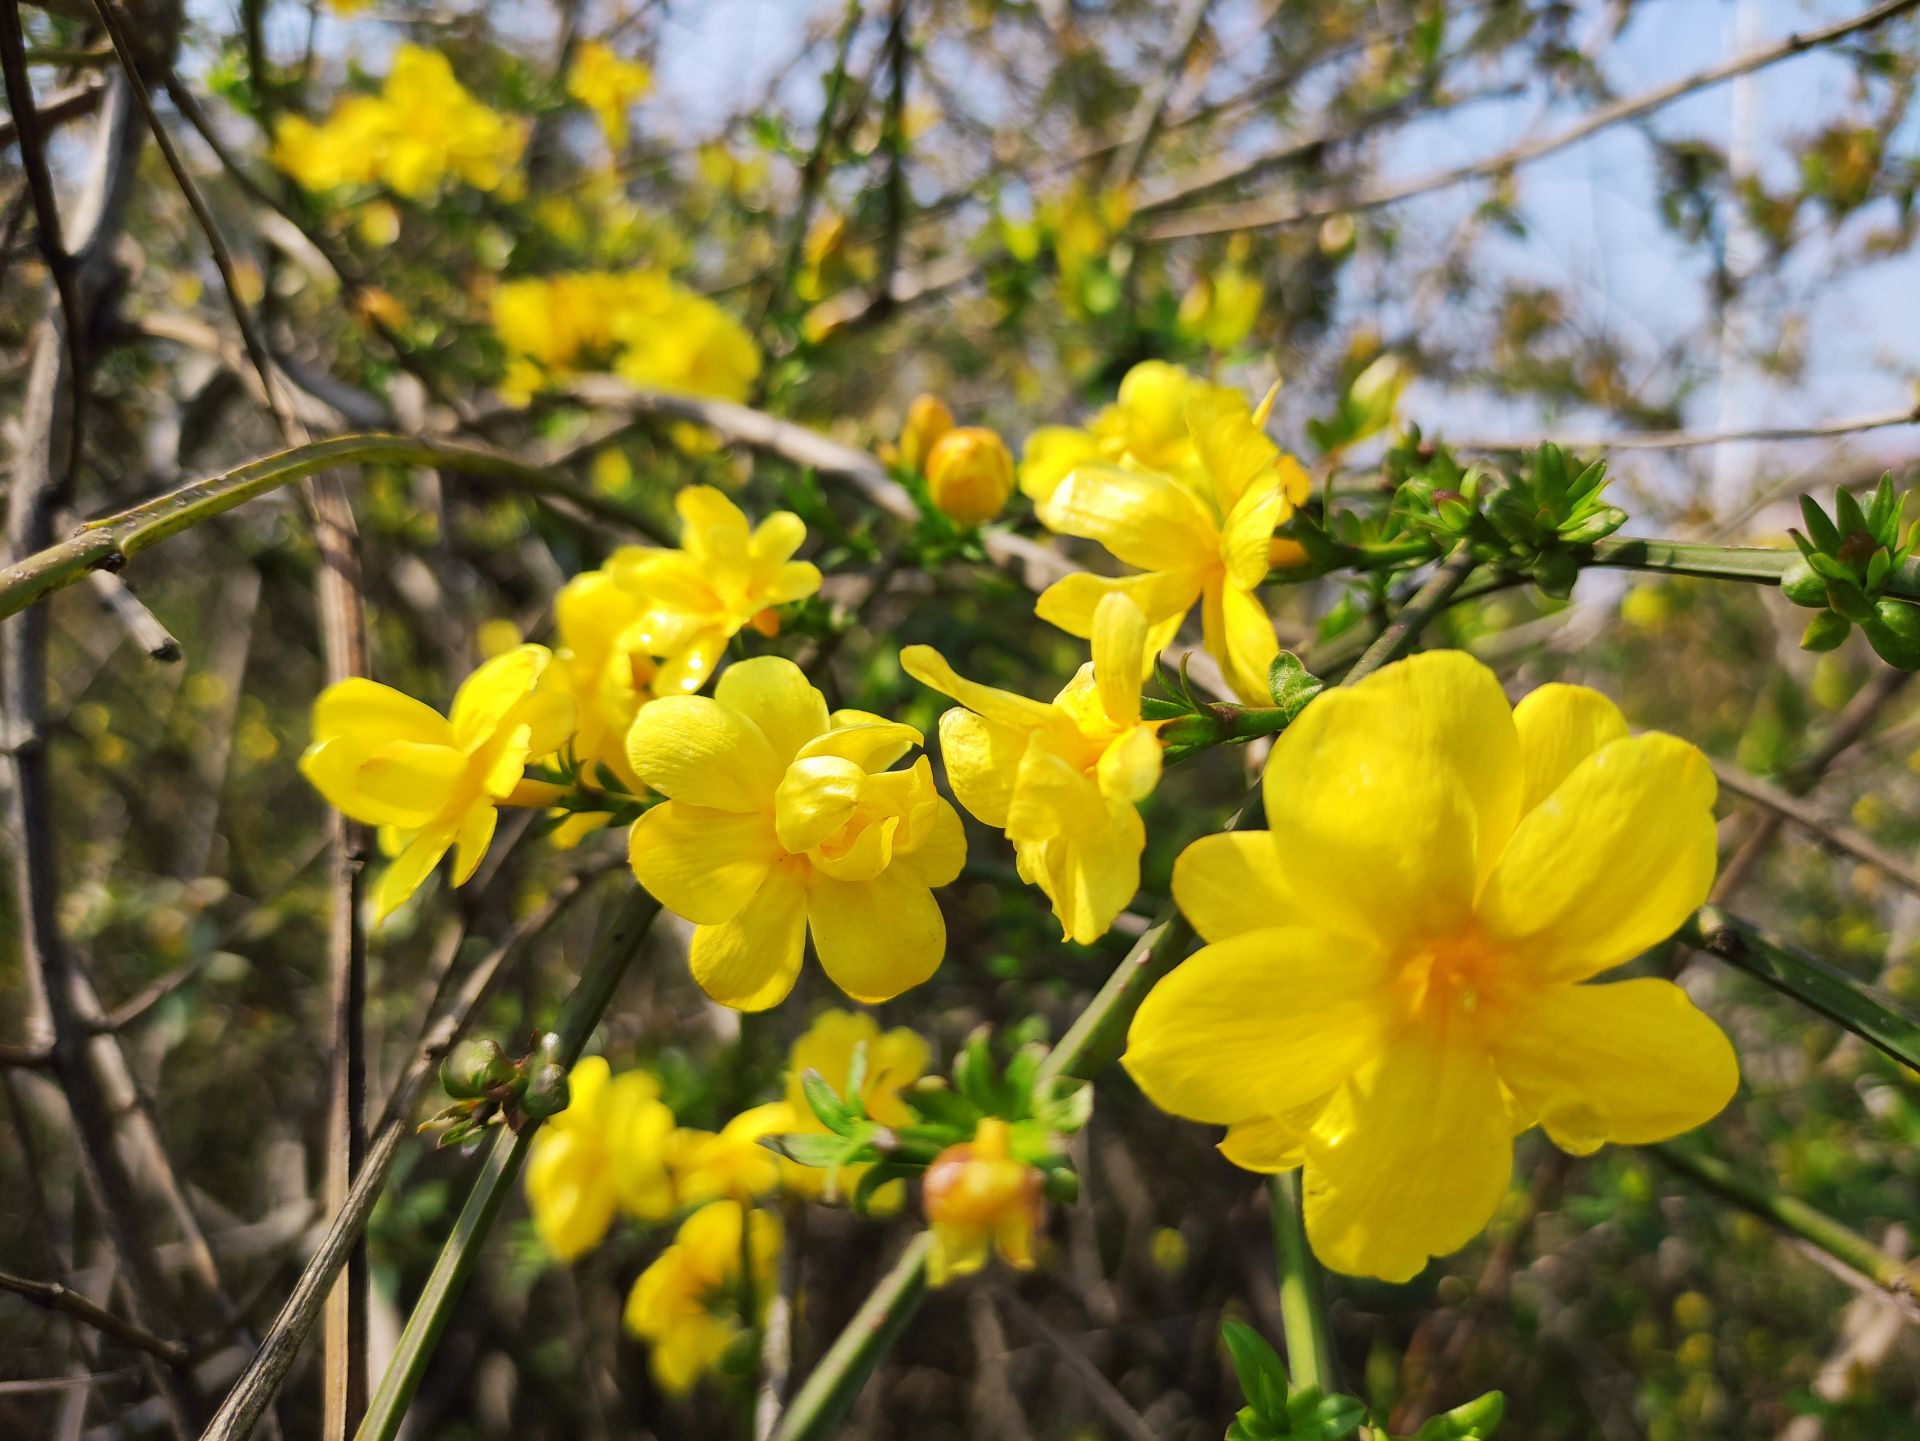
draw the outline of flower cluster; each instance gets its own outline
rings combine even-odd
[[[582,372],[609,371],[640,386],[743,400],[761,370],[760,352],[744,327],[720,306],[682,287],[661,272],[644,270],[582,271],[508,281],[495,288],[490,299],[494,330],[509,359],[502,392],[520,400]]]
[[[427,200],[451,177],[482,191],[498,190],[517,166],[527,138],[527,126],[490,110],[460,85],[445,54],[418,46],[401,44],[380,93],[348,96],[319,124],[291,114],[280,121],[275,132],[274,162],[306,191],[323,192],[345,186],[378,184],[406,199]]]
[[[645,64],[621,57],[602,41],[586,41],[580,45],[567,75],[567,94],[594,112],[611,149],[617,153],[625,148],[628,137],[628,111],[651,91],[653,80],[651,71]]]
[[[910,1118],[898,1095],[924,1073],[930,1054],[924,1039],[902,1027],[883,1033],[869,1015],[828,1009],[793,1043],[784,1098],[750,1108],[714,1132],[679,1125],[654,1073],[638,1069],[615,1073],[603,1056],[583,1058],[570,1074],[571,1103],[534,1135],[524,1177],[535,1232],[557,1261],[572,1262],[607,1240],[617,1218],[625,1217],[651,1232],[680,1219],[674,1238],[640,1274],[628,1296],[624,1315],[630,1332],[649,1344],[655,1377],[668,1391],[685,1391],[702,1375],[720,1370],[739,1337],[763,1320],[783,1240],[779,1217],[754,1205],[779,1191],[817,1201],[838,1201],[857,1182],[861,1167],[837,1173],[793,1163],[761,1143],[773,1134],[821,1129],[802,1096],[801,1077],[810,1071],[862,1097],[870,1113],[904,1125]],[[897,1208],[904,1194],[898,1182],[878,1191],[868,1207],[881,1212]]]

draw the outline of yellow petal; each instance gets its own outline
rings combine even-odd
[[[1124,563],[1145,570],[1183,569],[1211,562],[1218,553],[1218,528],[1190,493],[1170,476],[1099,462],[1079,464],[1036,510],[1041,520],[1052,531],[1096,541]]]
[[[1265,1174],[1278,1174],[1301,1167],[1305,1159],[1305,1128],[1290,1123],[1288,1118],[1263,1117],[1230,1125],[1218,1148],[1225,1158],[1243,1169]]]
[[[1504,1008],[1492,1037],[1494,1064],[1502,1081],[1563,1150],[1586,1155],[1605,1142],[1643,1144],[1665,1139],[1711,1120],[1731,1099],[1739,1080],[1738,1063],[1728,1038],[1677,986],[1665,980],[1644,978],[1609,984],[1557,985],[1528,991]]]
[[[741,1011],[759,1011],[777,1004],[790,992],[800,969],[804,948],[807,892],[791,868],[782,864],[769,871],[761,887],[733,917],[722,924],[697,926],[689,953],[693,978],[712,999]]]
[[[455,791],[466,770],[466,757],[459,751],[442,745],[400,740],[382,745],[355,768],[349,793],[339,798],[340,809],[358,819],[373,824],[419,827],[438,816],[454,799]],[[348,738],[322,746],[311,771],[324,772],[327,752],[337,751]]]
[[[1305,1206],[1308,1237],[1320,1261],[1341,1272],[1403,1283],[1422,1271],[1430,1257],[1451,1253],[1466,1244],[1488,1223],[1506,1190],[1512,1164],[1507,1108],[1486,1052],[1473,1044],[1449,1043],[1431,1026],[1417,1025],[1400,1034],[1384,1057],[1340,1090],[1316,1122],[1306,1139]]]
[[[1044,426],[1035,430],[1026,440],[1017,473],[1017,481],[1021,492],[1037,503],[1048,499],[1068,473],[1080,463],[1095,459],[1099,454],[1099,442],[1086,431],[1066,426]]]
[[[1657,733],[1611,742],[1577,765],[1557,789],[1523,818],[1487,883],[1478,911],[1489,934],[1517,952],[1540,980],[1577,981],[1624,962],[1671,935],[1706,898],[1716,869],[1716,836],[1712,810],[1716,787],[1710,767],[1695,746]]]
[[[720,810],[743,811],[770,806],[782,770],[764,733],[747,715],[722,705],[718,700],[700,696],[667,696],[642,707],[626,739],[627,754],[634,771],[651,788],[671,798]]]
[[[545,646],[520,645],[480,665],[457,690],[449,716],[459,744],[470,751],[495,732],[513,709],[530,695],[552,657]]]
[[[1552,793],[1580,762],[1611,741],[1625,738],[1629,733],[1625,718],[1609,698],[1591,688],[1555,683],[1539,687],[1522,698],[1513,708],[1525,778],[1521,807],[1524,814]]]
[[[455,834],[453,827],[437,826],[414,834],[383,871],[374,887],[372,898],[376,924],[382,922],[418,889],[431,873],[454,842]]]
[[[795,561],[782,565],[758,598],[766,605],[778,605],[800,600],[817,593],[821,588],[823,577],[817,566],[810,562]]]
[[[471,877],[486,853],[496,828],[498,811],[490,804],[480,803],[469,808],[461,820],[456,835],[452,882],[455,887],[463,886]]]
[[[1270,568],[1272,534],[1286,503],[1277,486],[1270,481],[1249,490],[1233,505],[1224,527],[1221,542],[1221,555],[1230,583],[1244,590],[1251,590],[1264,580]]]
[[[1192,842],[1174,862],[1172,890],[1181,911],[1204,940],[1215,943],[1249,931],[1290,924],[1292,902],[1282,877],[1280,854],[1274,835],[1264,830],[1218,833]]]
[[[1043,591],[1036,603],[1036,615],[1072,635],[1089,639],[1093,634],[1095,614],[1106,596],[1118,592],[1133,600],[1153,627],[1160,628],[1170,621],[1175,627],[1202,594],[1202,572],[1196,567],[1114,578],[1081,572],[1066,576]],[[1171,633],[1166,632],[1160,645],[1149,645],[1143,659],[1143,676]]]
[[[805,524],[798,515],[784,510],[767,515],[753,531],[749,551],[756,562],[767,567],[777,567],[788,561],[806,538]]]
[[[828,731],[828,715],[824,697],[792,661],[770,655],[737,662],[725,669],[715,687],[714,698],[722,705],[747,716],[760,728],[771,748],[774,762],[783,769],[805,743]]]
[[[1152,792],[1158,783],[1162,769],[1162,749],[1154,730],[1149,726],[1133,725],[1102,752],[1097,768],[1099,789],[1107,796],[1130,803],[1141,801]]]
[[[913,645],[902,649],[899,658],[902,669],[920,683],[949,697],[989,720],[1008,726],[1029,728],[1053,723],[1053,709],[1046,703],[965,679],[957,674],[942,655],[929,646]]]
[[[1092,639],[1094,673],[1103,709],[1114,725],[1129,725],[1140,718],[1141,706],[1139,679],[1142,673],[1148,626],[1146,617],[1135,602],[1122,592],[1109,592],[1096,608]]]
[[[933,821],[909,848],[897,848],[890,869],[927,887],[939,887],[951,883],[961,873],[966,857],[965,832],[957,812],[950,803],[941,798],[936,803]]]
[[[1164,1111],[1222,1125],[1257,1115],[1278,1115],[1319,1099],[1355,1074],[1387,1043],[1394,1019],[1387,990],[1388,964],[1383,956],[1321,932],[1297,927],[1254,930],[1202,948],[1155,985],[1131,1023],[1123,1064],[1148,1097]]]
[[[833,729],[803,744],[798,753],[798,757],[835,756],[852,761],[867,771],[882,771],[924,741],[921,732],[912,726],[885,721],[877,717],[841,719],[863,715],[857,712],[841,711],[832,716]]]
[[[807,899],[807,917],[821,963],[830,978],[853,999],[873,1005],[886,1001],[933,976],[945,952],[946,932],[940,909],[926,886],[892,867],[869,881],[843,881],[816,874]]]
[[[1278,739],[1265,769],[1263,786],[1269,825],[1281,846],[1282,872],[1296,912],[1334,930],[1377,937],[1391,951],[1457,932],[1470,915],[1479,878],[1489,870],[1513,827],[1520,789],[1518,746],[1509,708],[1493,672],[1462,652],[1437,651],[1418,655],[1318,697]]]
[[[987,825],[1004,828],[1011,802],[1015,776],[1032,734],[1029,728],[1005,725],[985,719],[969,710],[955,708],[943,713],[939,728],[942,757],[953,794],[970,813]]]
[[[657,804],[634,821],[629,840],[629,861],[638,882],[669,910],[699,925],[717,925],[734,918],[759,889],[782,852],[768,817],[762,812],[735,813],[669,801]]]
[[[432,708],[394,689],[365,678],[353,677],[329,685],[314,702],[313,733],[317,741],[348,734],[359,734],[379,742],[398,740],[450,746],[456,744],[452,726]]]
[[[868,774],[857,763],[836,756],[801,758],[788,767],[775,795],[775,826],[781,844],[788,852],[801,853],[821,844],[846,824],[863,798]]]
[[[550,1252],[562,1262],[570,1261],[599,1243],[610,1228],[617,1200],[602,1165],[600,1138],[577,1132],[546,1127],[535,1135],[525,1173],[529,1209],[537,1233]]]
[[[1203,627],[1206,648],[1216,658],[1236,695],[1245,704],[1261,707],[1273,704],[1268,672],[1280,649],[1272,621],[1254,595],[1230,583],[1215,583],[1206,591]]]

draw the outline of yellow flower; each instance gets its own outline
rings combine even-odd
[[[1172,1113],[1229,1127],[1221,1150],[1246,1169],[1275,1172],[1305,1165],[1307,1233],[1320,1258],[1340,1271],[1403,1281],[1479,1233],[1507,1191],[1513,1136],[1538,1122],[1561,1148],[1584,1155],[1606,1142],[1650,1143],[1703,1123],[1725,1106],[1737,1083],[1737,1062],[1725,1035],[1667,980],[1582,984],[1666,939],[1706,897],[1716,867],[1713,773],[1696,748],[1663,733],[1631,737],[1617,707],[1587,688],[1550,684],[1510,708],[1493,673],[1463,653],[1435,651],[1319,697],[1277,741],[1263,780],[1269,831],[1213,835],[1191,845],[1175,865],[1174,896],[1207,944],[1155,987],[1133,1021],[1125,1065],[1150,1098]]]
[[[659,667],[648,647],[644,622],[649,608],[639,595],[602,570],[573,577],[556,595],[554,610],[558,640],[557,673],[576,705],[577,721],[572,750],[578,762],[608,771],[609,776],[589,776],[597,784],[613,783],[637,795],[644,790],[626,758],[625,736],[642,704],[651,698]]]
[[[977,526],[998,514],[1014,489],[1014,461],[1004,442],[993,430],[975,425],[948,430],[931,449],[924,466],[931,500],[939,510],[961,526]]]
[[[482,191],[498,189],[518,161],[526,139],[525,127],[490,110],[459,85],[447,57],[433,50],[402,43],[380,94],[348,96],[319,125],[290,115],[275,130],[274,162],[306,189],[316,191],[377,180],[398,194],[415,199],[429,198],[449,174]]]
[[[1149,620],[1151,655],[1165,648],[1196,601],[1202,605],[1204,645],[1218,659],[1235,693],[1249,704],[1269,704],[1268,670],[1279,649],[1272,623],[1256,593],[1272,564],[1273,530],[1307,497],[1311,481],[1298,463],[1278,450],[1262,431],[1275,393],[1250,415],[1239,399],[1194,401],[1186,407],[1186,422],[1198,460],[1194,478],[1104,462],[1079,463],[1037,509],[1041,520],[1054,531],[1094,540],[1141,574],[1116,579],[1080,572],[1049,585],[1036,604],[1040,617],[1077,636],[1091,636],[1094,611],[1105,594],[1129,594]]]
[[[570,1261],[600,1242],[620,1209],[648,1222],[664,1221],[675,1208],[675,1191],[666,1165],[675,1125],[673,1114],[659,1098],[659,1082],[647,1072],[631,1071],[614,1076],[605,1057],[593,1056],[581,1060],[569,1074],[570,1104],[536,1132],[527,1161],[526,1192],[535,1229],[549,1250],[562,1261]]]
[[[832,1009],[822,1012],[791,1047],[786,1087],[793,1132],[824,1133],[827,1129],[813,1111],[804,1094],[801,1080],[806,1071],[815,1070],[838,1095],[848,1097],[851,1066],[856,1049],[865,1046],[865,1077],[859,1093],[868,1117],[887,1126],[908,1126],[915,1119],[898,1093],[925,1073],[932,1057],[926,1041],[913,1030],[901,1026],[882,1033],[877,1022],[867,1013]],[[814,1197],[832,1199],[854,1192],[867,1169],[864,1165],[842,1167],[836,1175],[824,1168],[796,1165],[787,1172],[788,1187]],[[899,1208],[905,1189],[895,1182],[880,1187],[868,1205],[876,1213],[887,1214]]]
[[[1020,489],[1037,503],[1047,500],[1067,474],[1081,461],[1099,459],[1174,475],[1188,481],[1198,480],[1200,458],[1188,420],[1189,409],[1199,403],[1208,409],[1246,409],[1239,393],[1197,377],[1181,366],[1157,360],[1137,363],[1120,382],[1116,402],[1097,413],[1084,429],[1059,426],[1043,427],[1029,438],[1022,461]]]
[[[1230,352],[1247,338],[1256,323],[1265,297],[1265,286],[1239,265],[1225,264],[1210,275],[1198,275],[1182,299],[1176,322],[1182,331],[1215,352]]]
[[[1137,889],[1145,832],[1135,805],[1155,788],[1161,771],[1158,723],[1141,720],[1139,684],[1147,637],[1146,619],[1124,594],[1103,600],[1093,626],[1093,658],[1051,702],[1042,702],[964,679],[930,646],[908,646],[899,657],[907,674],[962,704],[940,720],[942,753],[955,796],[980,821],[1003,829],[1015,847],[1021,877],[1047,894],[1068,938],[1087,945],[1103,934]]]
[[[300,760],[300,770],[328,801],[350,818],[381,827],[382,850],[394,857],[372,892],[377,919],[383,919],[418,888],[449,849],[455,849],[454,886],[464,885],[484,855],[495,829],[498,804],[529,803],[535,798],[521,788],[525,765],[552,754],[568,741],[574,718],[572,702],[541,681],[552,656],[543,646],[524,645],[486,662],[459,687],[448,718],[398,691],[364,678],[350,678],[328,687],[314,702],[313,741]]]
[[[649,684],[657,695],[697,691],[714,670],[733,636],[750,624],[769,636],[779,630],[775,606],[803,599],[818,591],[822,577],[815,564],[790,558],[807,537],[803,522],[791,512],[775,512],[751,529],[743,512],[716,487],[691,485],[680,490],[674,501],[683,523],[681,546],[673,550],[624,546],[609,559],[605,570],[643,602],[646,612],[633,638],[636,645],[665,660]]]
[[[672,1166],[678,1192],[683,1202],[696,1203],[716,1198],[751,1200],[777,1189],[783,1177],[782,1160],[776,1153],[758,1143],[762,1137],[796,1130],[797,1118],[785,1100],[754,1107],[732,1118],[718,1134],[685,1128],[674,1137]]]
[[[916,471],[923,469],[934,446],[954,427],[955,421],[952,411],[940,398],[923,392],[910,403],[899,441],[899,454],[905,464]]]
[[[980,1271],[996,1246],[1002,1258],[1018,1269],[1031,1269],[1035,1263],[1034,1240],[1044,1216],[1043,1179],[1037,1169],[1009,1155],[1010,1130],[1006,1121],[991,1116],[979,1122],[973,1142],[950,1146],[931,1162],[923,1179],[923,1207],[934,1239],[928,1262],[930,1283],[938,1287],[951,1278]]]
[[[646,64],[622,58],[601,41],[587,41],[580,46],[567,75],[567,93],[593,111],[613,151],[624,149],[628,136],[627,111],[652,89],[652,73]]]
[[[722,673],[713,696],[668,696],[642,708],[628,737],[629,758],[640,779],[669,799],[644,813],[632,828],[630,855],[636,877],[667,908],[695,924],[690,957],[694,977],[712,998],[741,1010],[765,1010],[786,996],[798,975],[807,931],[830,979],[863,1003],[887,1000],[932,975],[945,951],[945,924],[930,889],[951,882],[963,865],[966,840],[956,811],[936,794],[925,756],[904,772],[885,769],[922,742],[919,731],[860,712],[828,714],[824,698],[789,660],[767,657],[738,662]]]
[[[625,1304],[624,1319],[629,1332],[650,1344],[652,1374],[664,1390],[677,1395],[688,1391],[701,1375],[715,1370],[745,1329],[740,1318],[749,1294],[752,1302],[749,1326],[762,1323],[774,1287],[783,1235],[779,1218],[764,1212],[745,1213],[737,1202],[722,1199],[703,1207],[684,1220],[673,1243],[639,1276]],[[750,1258],[750,1285],[742,1285],[743,1249]]]

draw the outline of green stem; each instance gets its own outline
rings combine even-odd
[[[1693,1147],[1662,1142],[1645,1148],[1670,1168],[1800,1240],[1805,1241],[1878,1286],[1897,1295],[1912,1296],[1916,1280],[1915,1267],[1886,1254],[1865,1237],[1804,1202],[1781,1193],[1764,1182],[1741,1175],[1725,1163]]]
[[[926,1263],[932,1244],[931,1232],[922,1232],[913,1238],[884,1278],[879,1282],[789,1404],[772,1433],[770,1441],[821,1441],[845,1414],[879,1360],[913,1315],[926,1292]]]
[[[400,1427],[440,1337],[525,1156],[539,1122],[530,1120],[518,1134],[502,1130],[474,1182],[454,1227],[412,1311],[391,1360],[356,1434],[356,1441],[392,1441]],[[555,1025],[561,1063],[572,1066],[604,1013],[660,906],[638,886],[598,942]]]
[[[1908,1068],[1920,1070],[1920,1021],[1903,1011],[1873,988],[1827,963],[1788,946],[1754,926],[1713,906],[1704,906],[1678,932],[1680,942],[1722,959],[1856,1034]]]
[[[1669,574],[1777,585],[1784,572],[1800,559],[1796,549],[1724,546],[1710,543],[1617,537],[1595,541],[1585,563],[1597,566],[1659,572]]]
[[[1305,1231],[1300,1170],[1274,1175],[1271,1185],[1271,1211],[1280,1302],[1291,1382],[1297,1388],[1315,1387],[1323,1394],[1332,1394],[1337,1388],[1337,1362],[1325,1302],[1323,1273],[1313,1254]]]
[[[65,540],[0,569],[0,617],[11,615],[94,569],[117,570],[134,555],[184,530],[267,493],[333,467],[375,465],[430,466],[500,482],[531,494],[561,499],[593,515],[653,535],[656,531],[648,517],[487,447],[378,433],[334,437],[266,456],[216,476],[195,481],[123,511],[85,523]]]
[[[1384,628],[1343,679],[1343,684],[1350,684],[1404,655],[1412,646],[1431,619],[1448,605],[1474,569],[1475,561],[1468,547],[1462,542],[1409,600],[1392,622]]]

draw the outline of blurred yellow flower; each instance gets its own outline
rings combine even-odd
[[[812,596],[821,584],[821,573],[813,563],[791,559],[807,535],[803,522],[791,512],[774,512],[751,529],[744,513],[723,493],[712,486],[688,486],[678,492],[674,501],[682,522],[681,544],[676,550],[625,546],[609,557],[605,571],[642,602],[643,615],[629,645],[664,659],[649,683],[655,695],[697,691],[714,670],[732,638],[749,625],[767,636],[778,633],[779,621],[775,607]]]
[[[1047,894],[1068,938],[1087,945],[1103,934],[1137,889],[1145,832],[1135,805],[1155,788],[1161,771],[1160,723],[1141,720],[1140,680],[1147,639],[1146,619],[1125,595],[1113,594],[1101,603],[1093,627],[1093,660],[1049,703],[963,679],[932,647],[911,645],[901,652],[901,665],[913,678],[961,703],[940,720],[942,754],[955,796],[980,821],[1003,829],[1014,845],[1021,877]]]
[[[583,1058],[569,1074],[570,1105],[537,1130],[528,1155],[525,1184],[532,1221],[541,1240],[558,1259],[568,1262],[602,1241],[616,1213],[622,1210],[646,1222],[662,1222],[675,1210],[675,1194],[667,1163],[675,1125],[673,1114],[661,1100],[658,1080],[646,1071],[628,1071],[616,1076],[603,1056]]]
[[[594,770],[586,778],[595,785],[614,784],[636,795],[644,790],[626,758],[625,736],[642,704],[652,698],[659,667],[649,648],[645,620],[649,607],[640,595],[602,570],[575,576],[557,593],[554,608],[558,647],[557,674],[574,701],[578,715],[572,749],[575,760]]]
[[[567,94],[593,111],[613,152],[623,150],[628,140],[628,111],[652,89],[652,71],[643,63],[623,58],[601,41],[586,41],[579,46],[567,76]]]
[[[762,1137],[796,1130],[797,1118],[784,1100],[754,1107],[733,1117],[718,1133],[683,1128],[675,1137],[671,1164],[677,1190],[683,1202],[696,1203],[721,1197],[747,1201],[770,1193],[781,1184],[784,1162],[775,1152],[759,1144]]]
[[[1184,419],[1198,461],[1192,477],[1097,460],[1079,463],[1037,508],[1043,523],[1056,532],[1092,539],[1142,573],[1117,579],[1086,573],[1072,574],[1050,585],[1037,602],[1038,615],[1074,635],[1091,636],[1095,609],[1107,594],[1128,594],[1150,622],[1150,654],[1158,654],[1171,640],[1194,603],[1201,604],[1204,646],[1220,663],[1235,693],[1248,704],[1270,704],[1268,670],[1279,649],[1271,620],[1255,592],[1273,564],[1274,530],[1310,492],[1310,478],[1293,458],[1283,454],[1262,432],[1275,392],[1250,414],[1239,396],[1189,401]]]
[[[735,663],[722,673],[713,696],[668,696],[642,708],[627,739],[629,758],[641,781],[670,799],[645,812],[631,830],[630,857],[636,877],[664,906],[695,924],[690,957],[694,977],[713,999],[742,1010],[762,1010],[784,999],[798,975],[808,929],[827,975],[857,1001],[883,1001],[929,978],[945,953],[945,924],[930,889],[951,882],[964,864],[965,838],[955,809],[936,794],[925,757],[903,772],[886,770],[922,740],[917,730],[860,712],[828,714],[824,698],[789,660],[769,656]]]
[[[526,141],[526,126],[490,110],[460,85],[445,54],[403,42],[379,95],[349,95],[318,125],[294,115],[282,119],[275,131],[274,162],[305,189],[318,192],[349,184],[379,183],[409,199],[427,199],[451,176],[479,190],[497,190],[517,164]]]
[[[719,306],[679,285],[657,270],[581,271],[504,282],[494,288],[489,299],[493,326],[510,362],[504,393],[521,400],[544,386],[584,372],[612,371],[637,385],[744,400],[761,366],[759,351],[743,326]]]
[[[898,1093],[925,1074],[932,1057],[927,1042],[911,1029],[899,1026],[883,1033],[872,1015],[829,1008],[792,1044],[785,1091],[792,1131],[817,1134],[827,1132],[805,1097],[801,1079],[806,1071],[815,1070],[838,1095],[849,1098],[851,1068],[856,1050],[865,1047],[865,1077],[858,1093],[868,1117],[887,1126],[905,1126],[915,1119]],[[794,1165],[787,1174],[788,1187],[817,1198],[837,1199],[856,1190],[866,1165],[843,1166],[836,1175],[824,1168]],[[874,1213],[889,1214],[902,1204],[905,1188],[896,1182],[881,1186],[867,1204]]]
[[[1019,1269],[1031,1269],[1035,1263],[1035,1236],[1044,1217],[1043,1179],[1038,1169],[1009,1155],[1009,1123],[994,1116],[981,1119],[972,1142],[950,1146],[933,1160],[923,1178],[922,1204],[934,1239],[928,1262],[929,1281],[935,1286],[982,1269],[995,1247],[1004,1261]]]
[[[684,1220],[673,1243],[639,1276],[626,1302],[624,1317],[628,1331],[651,1346],[650,1367],[661,1388],[674,1395],[688,1391],[702,1375],[715,1370],[747,1328],[761,1324],[773,1292],[784,1234],[778,1217],[764,1212],[745,1213],[737,1202],[721,1199],[703,1207]],[[750,1259],[743,1284],[743,1251]],[[751,1315],[741,1320],[750,1295]]]
[[[1014,489],[1014,463],[1011,453],[996,432],[984,427],[968,426],[950,429],[933,446],[925,461],[925,474],[930,497],[939,510],[961,527],[973,527],[993,518],[1003,507]]]
[[[1221,1148],[1231,1161],[1258,1172],[1305,1167],[1306,1222],[1313,1249],[1335,1270],[1402,1281],[1480,1232],[1507,1191],[1513,1136],[1537,1122],[1561,1148],[1584,1155],[1606,1142],[1651,1143],[1703,1123],[1723,1108],[1738,1082],[1737,1060],[1724,1034],[1667,980],[1582,984],[1666,939],[1706,897],[1716,867],[1713,772],[1696,748],[1663,733],[1631,737],[1617,707],[1593,690],[1543,686],[1510,709],[1494,674],[1463,653],[1434,651],[1318,697],[1276,743],[1263,780],[1269,830],[1217,834],[1192,844],[1175,864],[1174,896],[1207,945],[1156,986],[1133,1021],[1124,1063],[1151,1100],[1172,1113],[1229,1127]]]
[[[522,783],[525,766],[558,750],[570,736],[575,713],[571,701],[543,679],[552,655],[543,647],[525,644],[484,663],[458,688],[448,719],[417,700],[365,678],[349,678],[328,687],[314,702],[312,743],[300,759],[300,770],[331,804],[353,819],[380,827],[382,851],[394,857],[372,890],[377,919],[383,919],[418,888],[449,849],[455,849],[454,886],[464,885],[484,855],[493,834],[500,804],[539,804],[552,797]]]
[[[934,445],[954,427],[955,419],[951,409],[937,396],[923,392],[910,403],[899,441],[900,459],[913,470],[922,470]]]
[[[1210,274],[1197,275],[1181,301],[1177,317],[1180,330],[1216,353],[1230,352],[1247,339],[1258,320],[1265,297],[1265,286],[1237,264],[1224,264]]]

